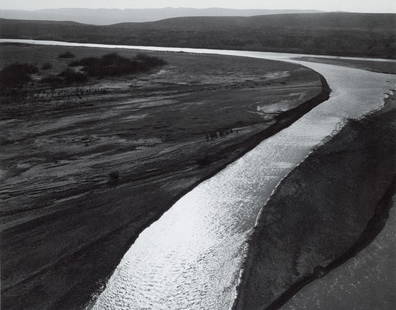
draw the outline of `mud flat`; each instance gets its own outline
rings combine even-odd
[[[362,119],[349,121],[343,129],[329,141],[318,148],[304,161],[284,179],[265,206],[249,244],[249,251],[235,309],[278,309],[308,283],[313,282],[286,305],[283,309],[371,309],[375,308],[388,309],[394,300],[392,288],[392,279],[384,280],[381,276],[392,270],[390,261],[395,248],[391,245],[395,236],[389,235],[393,228],[389,227],[375,240],[376,236],[383,227],[394,190],[396,167],[396,107],[394,97],[387,99],[385,108]],[[352,257],[353,257],[374,239],[375,243],[344,265],[327,275],[326,274]],[[391,209],[390,226],[394,221],[394,213]],[[378,250],[386,257],[378,257]],[[378,303],[371,308],[373,299]],[[368,270],[377,265],[374,272]],[[375,262],[372,256],[376,257],[380,260]],[[371,291],[375,285],[381,286]]]
[[[168,209],[176,200],[193,187],[245,153],[259,142],[285,127],[328,97],[329,89],[320,75],[306,68],[293,64],[255,59],[181,53],[149,52],[166,60],[168,64],[159,70],[140,75],[109,79],[91,80],[84,84],[52,89],[34,84],[15,97],[3,95],[0,109],[1,149],[0,184],[2,235],[2,305],[8,309],[80,309],[102,285],[141,231]],[[1,47],[8,61],[31,62],[40,66],[49,61],[55,74],[67,66],[67,60],[61,60],[56,56],[66,51],[72,52],[77,58],[102,55],[110,51],[103,49],[20,45],[6,44]],[[134,56],[135,51],[115,50],[125,57]],[[40,70],[39,75],[48,74]]]

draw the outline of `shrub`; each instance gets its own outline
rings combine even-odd
[[[41,81],[41,82],[50,84],[52,86],[56,86],[61,84],[65,82],[64,81],[61,77],[53,75],[51,75],[44,77]]]
[[[167,63],[163,59],[145,54],[141,53],[139,53],[135,56],[135,60],[136,60],[141,64],[145,66],[152,67],[165,65]]]
[[[75,56],[75,55],[68,51],[63,53],[62,53],[58,55],[58,58],[74,58]]]
[[[61,77],[65,83],[69,84],[72,83],[76,83],[83,82],[87,80],[87,75],[83,73],[79,72],[75,72],[74,70],[67,68],[69,69],[67,69],[59,74],[58,77]]]
[[[87,79],[87,75],[83,73],[79,72],[75,72],[75,71],[69,68],[57,75],[49,75],[45,77],[41,80],[42,83],[46,83],[49,84],[54,87],[57,86],[64,84],[69,84],[85,82]]]
[[[30,81],[31,81],[31,74],[38,73],[38,68],[31,64],[24,64],[14,63],[10,65],[3,68],[0,72],[0,84],[2,87],[13,88],[21,87]]]
[[[167,62],[159,58],[143,54],[139,54],[131,59],[126,58],[121,56],[116,53],[111,53],[105,55],[100,58],[90,57],[75,61],[69,64],[70,67],[83,66],[82,70],[87,73],[88,76],[100,77],[111,76],[117,76],[136,73],[145,72],[155,67],[163,65]]]
[[[52,68],[52,65],[49,63],[44,63],[41,68],[43,70],[48,70]]]

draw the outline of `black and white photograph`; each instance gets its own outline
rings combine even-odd
[[[0,13],[0,310],[396,310],[396,2],[392,0],[275,0],[1,0]]]

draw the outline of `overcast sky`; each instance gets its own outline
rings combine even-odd
[[[191,7],[200,8],[213,7],[234,8],[257,9],[314,9],[328,11],[344,11],[367,12],[389,12],[396,13],[396,0],[110,0],[16,0],[0,0],[0,8],[5,9],[30,9],[53,8],[78,7],[83,8],[149,8],[172,7]]]

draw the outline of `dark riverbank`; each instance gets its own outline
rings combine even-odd
[[[352,257],[374,239],[383,226],[394,189],[396,170],[395,160],[396,156],[396,108],[394,99],[388,99],[384,109],[358,121],[350,120],[341,131],[316,150],[283,180],[263,210],[256,229],[249,243],[250,248],[235,309],[278,309],[306,284],[324,275]]]
[[[392,60],[388,61],[363,60],[349,59],[332,58],[320,57],[309,57],[299,57],[298,59],[300,60],[312,62],[324,63],[337,65],[355,68],[362,69],[374,72],[392,74],[396,74],[396,62]]]
[[[66,88],[59,92],[42,91],[38,97],[32,91],[27,94],[36,100],[21,99],[10,106],[2,105],[4,118],[0,124],[5,128],[2,143],[4,157],[2,197],[6,203],[1,211],[3,224],[2,241],[2,305],[10,309],[77,309],[83,307],[105,282],[125,252],[143,229],[160,217],[175,201],[204,179],[208,178],[255,146],[262,140],[289,125],[315,106],[328,98],[329,90],[323,78],[311,70],[291,64],[252,59],[227,57],[168,53],[151,53],[165,58],[168,64],[162,73],[156,72],[133,79],[99,81],[97,85],[85,85],[83,90],[88,94],[81,100],[75,93],[76,89]],[[94,53],[106,53],[108,50],[58,47],[31,47],[11,46],[9,52],[16,59],[26,59],[26,50],[37,59],[56,57],[60,51],[69,50],[79,57]],[[111,182],[107,179],[113,171],[119,171],[119,177]],[[105,88],[106,94],[102,95],[90,90],[97,87]],[[52,70],[66,65],[56,63]],[[134,51],[119,51],[126,56]],[[197,83],[197,75],[202,81]]]
[[[342,256],[327,267],[325,273],[314,279],[308,278],[293,289],[285,293],[283,298],[278,299],[276,303],[279,307],[285,302],[287,303],[280,308],[284,310],[294,310],[298,309],[315,310],[351,309],[356,308],[363,310],[382,309],[392,309],[396,299],[394,289],[396,280],[391,271],[396,269],[396,264],[394,260],[395,247],[396,193],[396,182],[394,182],[377,207],[375,216],[370,220],[365,231],[354,246]]]

